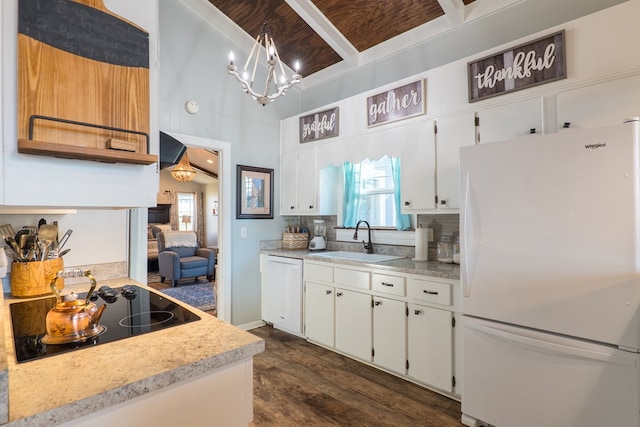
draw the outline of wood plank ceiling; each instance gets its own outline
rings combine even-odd
[[[420,26],[447,15],[452,23],[460,23],[459,10],[477,0],[345,0],[207,0],[252,37],[256,38],[265,22],[277,45],[278,51],[284,63],[291,68],[297,59],[302,65],[300,72],[305,77],[345,60],[350,61],[359,54]]]

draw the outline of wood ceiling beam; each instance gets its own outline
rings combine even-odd
[[[357,50],[318,9],[310,0],[285,0],[288,5],[317,33],[322,37],[329,46],[346,62],[353,65],[358,65],[359,53]]]
[[[465,17],[464,5],[462,0],[438,0],[438,2],[445,13],[451,24],[454,27],[458,26],[464,23]]]

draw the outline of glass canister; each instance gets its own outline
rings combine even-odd
[[[460,243],[459,238],[460,237],[456,238],[454,243],[453,246],[453,263],[458,264],[460,264]]]
[[[442,236],[440,240],[437,244],[437,261],[444,263],[453,263],[453,241],[451,236]]]

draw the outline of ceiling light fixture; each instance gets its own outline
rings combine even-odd
[[[189,182],[193,180],[196,175],[196,171],[191,167],[187,155],[186,151],[177,165],[170,172],[174,179],[181,182]]]
[[[244,92],[250,94],[254,100],[264,106],[281,96],[285,94],[286,90],[297,84],[301,83],[302,77],[299,73],[299,62],[295,61],[295,72],[291,77],[291,81],[287,76],[273,39],[270,35],[266,28],[266,22],[264,22],[261,32],[256,38],[248,58],[244,65],[241,76],[238,72],[238,68],[234,63],[234,56],[232,51],[229,56],[230,63],[227,67],[229,74],[233,75],[243,88]],[[258,64],[263,50],[265,53],[267,69],[267,74],[265,87],[262,94],[256,92],[253,88],[254,81]],[[250,79],[246,68],[253,62],[252,72]],[[278,80],[278,68],[280,71],[280,77]],[[268,93],[273,89],[273,93]]]

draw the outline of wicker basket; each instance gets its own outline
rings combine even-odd
[[[282,249],[306,249],[308,246],[308,233],[283,233],[282,244]]]

